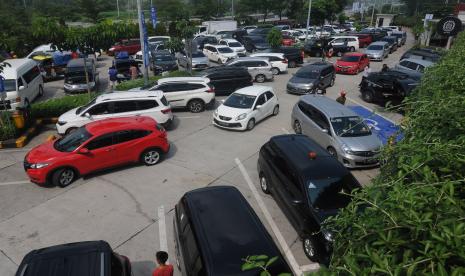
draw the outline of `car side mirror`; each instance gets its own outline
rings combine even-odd
[[[89,118],[87,119],[92,119],[92,115],[90,113],[86,112],[84,115],[84,117]]]
[[[322,132],[328,134],[329,134],[329,130],[327,129],[322,129]]]
[[[292,202],[292,204],[298,206],[296,205],[300,205],[303,204],[303,200],[299,199],[293,199]]]
[[[80,148],[78,151],[79,155],[80,154],[86,155],[90,153],[90,151],[86,148]]]
[[[259,109],[263,106],[261,105],[257,105],[256,104],[255,109]]]
[[[18,87],[18,90],[21,90],[25,89],[25,86],[22,85]]]

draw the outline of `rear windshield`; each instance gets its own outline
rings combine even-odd
[[[340,59],[343,61],[348,62],[358,62],[360,60],[360,56],[353,56],[347,55],[349,56],[344,56]]]
[[[233,42],[229,43],[229,46],[232,47],[242,47],[242,45],[240,43],[236,42]]]
[[[369,50],[383,50],[383,46],[379,45],[371,45],[366,49]]]
[[[155,61],[173,61],[174,59],[175,58],[170,55],[155,55],[154,58]]]
[[[319,71],[305,70],[299,70],[295,75],[295,76],[300,78],[315,79],[319,77],[320,73]]]
[[[323,179],[312,180],[308,182],[308,195],[311,202],[314,207],[319,209],[326,210],[334,210],[346,207],[351,201],[351,197],[346,194],[350,194],[354,186],[356,181],[351,174],[349,174],[343,177],[339,177]]]
[[[192,57],[195,58],[205,57],[205,55],[201,52],[194,52],[196,53],[192,53]]]
[[[233,53],[233,50],[231,48],[227,47],[223,47],[221,48],[217,48],[220,53]]]

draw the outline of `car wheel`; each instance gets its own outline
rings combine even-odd
[[[302,134],[302,128],[300,122],[297,120],[296,120],[293,125],[294,132],[297,134]]]
[[[295,61],[289,61],[288,67],[291,68],[295,68],[296,66],[297,65]]]
[[[42,86],[39,86],[39,88],[38,97],[42,97],[44,95],[44,91]]]
[[[161,157],[161,153],[160,150],[153,148],[154,149],[149,149],[144,151],[141,155],[141,162],[145,164],[147,166],[151,166],[156,164],[160,161]]]
[[[253,118],[249,120],[247,124],[247,128],[245,129],[249,130],[252,130],[255,126],[255,118],[254,120]]]
[[[327,150],[329,154],[336,158],[337,158],[337,154],[336,150],[332,147],[328,147]]]
[[[205,109],[205,105],[203,101],[202,100],[194,99],[195,100],[191,100],[188,104],[188,109],[193,113],[197,113],[201,112]]]
[[[262,191],[266,194],[270,194],[270,192],[267,179],[265,177],[263,174],[261,174],[260,179],[260,186]]]
[[[374,102],[373,101],[373,93],[371,91],[367,90],[362,90],[362,98],[365,102],[370,103]]]
[[[76,174],[74,170],[70,168],[63,168],[54,172],[52,176],[52,184],[56,186],[58,186],[62,188],[66,187],[71,184],[74,180],[76,176]]]
[[[266,79],[264,75],[260,74],[255,77],[255,81],[258,83],[262,83],[265,82]]]
[[[310,237],[305,237],[303,240],[303,247],[305,255],[312,261],[314,262],[318,262],[317,251],[314,240]]]
[[[276,105],[273,110],[273,116],[275,116],[279,114],[279,105]]]
[[[273,67],[271,71],[272,71],[273,75],[277,75],[281,72],[280,71],[278,68],[274,67]]]
[[[331,87],[333,87],[335,83],[335,78],[332,78],[329,85]]]
[[[353,52],[355,52],[355,47],[350,47],[350,51]]]
[[[65,133],[67,135],[71,133],[72,133],[78,129],[75,127],[70,127],[72,128],[68,128]]]

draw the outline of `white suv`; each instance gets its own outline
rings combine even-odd
[[[272,67],[271,71],[272,71],[273,75],[278,75],[278,74],[286,72],[288,69],[288,60],[285,58],[284,53],[255,53],[250,55],[250,57],[257,57],[268,58],[269,61]]]
[[[191,112],[195,113],[202,112],[205,108],[207,106],[213,105],[215,101],[215,92],[214,87],[209,84],[210,80],[208,78],[198,77],[170,77],[159,79],[155,85],[149,88],[137,88],[129,90],[131,91],[162,91],[173,108],[183,108],[187,107]]]
[[[246,55],[246,50],[244,46],[238,41],[235,39],[223,39],[219,41],[219,44],[222,45],[230,47],[234,52],[236,52],[239,57],[245,57]]]
[[[168,127],[172,121],[173,117],[170,106],[162,92],[116,92],[103,94],[97,97],[86,105],[70,110],[59,117],[56,126],[59,134],[67,134],[84,125],[90,122],[109,118],[141,115],[151,117],[165,127]]]
[[[203,49],[203,53],[206,55],[209,60],[222,64],[227,62],[238,57],[237,53],[229,47],[228,46],[220,45],[216,45],[206,44]]]

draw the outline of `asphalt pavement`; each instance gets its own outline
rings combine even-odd
[[[34,249],[57,244],[88,240],[107,240],[116,252],[130,257],[135,276],[150,274],[155,265],[155,252],[166,246],[170,257],[169,262],[174,263],[174,248],[172,222],[174,206],[185,192],[198,188],[215,185],[232,185],[240,190],[255,210],[296,271],[311,271],[318,267],[306,258],[297,234],[271,196],[261,193],[256,166],[258,150],[271,136],[293,132],[290,123],[291,110],[300,97],[285,93],[286,82],[298,69],[289,69],[289,73],[276,76],[274,81],[262,84],[272,86],[277,94],[280,104],[280,113],[257,124],[251,132],[240,132],[218,129],[211,124],[213,109],[195,115],[186,111],[176,111],[175,128],[169,131],[168,137],[172,145],[170,152],[161,163],[151,167],[133,165],[104,171],[78,180],[67,188],[46,188],[30,183],[22,167],[22,160],[31,147],[42,142],[47,134],[55,132],[53,127],[35,139],[25,149],[0,150],[0,275],[13,275],[25,254]],[[360,74],[356,76],[337,75],[335,86],[327,90],[326,96],[335,99],[343,88],[347,92],[348,104],[353,105],[360,104],[395,122],[400,122],[402,115],[383,111],[383,107],[362,102],[358,88],[361,78]],[[375,169],[351,170],[362,185],[368,185],[380,170]],[[63,96],[62,81],[46,83],[45,99]],[[410,36],[407,43],[384,62],[392,67],[397,63],[403,52],[414,44]],[[106,85],[107,69],[112,60],[108,57],[99,61],[101,85]],[[380,70],[383,63],[371,62],[372,71]],[[175,275],[181,275],[176,270]]]

